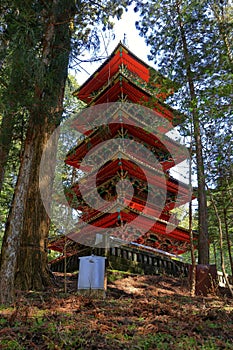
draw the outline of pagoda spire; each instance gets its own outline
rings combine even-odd
[[[128,47],[128,44],[127,35],[128,34],[124,33],[123,44],[124,46]]]

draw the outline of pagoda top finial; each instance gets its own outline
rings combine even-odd
[[[123,45],[128,47],[128,45],[127,34],[125,33],[124,32]]]

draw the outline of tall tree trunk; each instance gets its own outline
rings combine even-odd
[[[17,256],[17,268],[15,276],[15,288],[20,289],[27,290],[31,289],[36,290],[42,290],[48,286],[50,281],[47,263],[47,251],[46,247],[50,223],[50,220],[46,212],[40,195],[39,182],[39,176],[40,162],[43,151],[50,136],[55,127],[54,125],[48,122],[48,118],[43,118],[43,124],[33,124],[29,129],[25,144],[25,151],[30,149],[30,158],[26,160],[29,164],[30,171],[28,175],[29,180],[28,185],[28,189],[25,195],[25,201],[23,217],[23,231],[22,229],[20,244]],[[51,173],[44,177],[45,185],[50,196],[52,188],[50,179],[54,169],[53,166],[55,163],[56,159],[50,159],[51,163]]]
[[[193,222],[192,203],[192,197],[189,202],[189,234],[190,238],[191,256],[191,275],[190,294],[191,296],[195,296],[196,288],[196,269],[195,250],[193,232]],[[189,154],[190,152],[189,167],[189,186],[191,189],[192,183],[192,161],[193,145],[193,141],[191,138]],[[191,135],[192,133],[192,128],[191,130]]]
[[[225,207],[223,212],[224,216],[224,220],[226,236],[227,243],[228,249],[229,258],[230,262],[231,270],[231,274],[233,277],[233,265],[232,250],[230,237],[229,232],[227,216],[227,211]]]
[[[35,123],[30,123],[25,143],[23,158],[20,169],[12,206],[8,219],[2,247],[1,261],[0,300],[2,303],[14,301],[15,288],[22,289],[41,289],[48,284],[47,261],[44,243],[46,237],[48,233],[49,219],[45,212],[42,202],[40,198],[38,177],[39,165],[42,152],[45,145],[50,134],[48,131],[48,124],[44,120],[42,125],[35,125]]]
[[[21,165],[11,210],[7,223],[2,247],[0,277],[0,303],[7,303],[14,300],[15,288],[22,289],[33,289],[42,290],[49,284],[49,276],[47,266],[46,240],[49,232],[49,219],[44,209],[39,190],[39,172],[40,160],[47,141],[52,132],[59,122],[61,117],[65,83],[67,75],[70,49],[70,34],[69,25],[75,9],[74,1],[53,0],[49,15],[44,19],[45,27],[43,39],[42,61],[45,67],[45,74],[42,80],[39,76],[39,83],[35,81],[35,96],[29,119],[29,123]],[[48,196],[50,180],[48,178],[48,185]]]
[[[226,271],[225,267],[225,263],[223,249],[223,237],[222,224],[220,216],[212,194],[210,190],[209,191],[210,198],[214,209],[218,223],[219,237],[220,256],[221,258],[221,267],[223,275],[226,281],[227,286],[232,297],[233,297],[233,290],[230,284]]]
[[[192,261],[191,268],[191,281],[190,292],[191,296],[195,296],[196,284],[196,268],[195,253],[194,240],[192,226],[192,204],[190,200],[189,207],[189,233],[190,237],[191,255],[191,263]]]
[[[200,124],[198,112],[197,107],[197,102],[193,78],[191,77],[193,76],[190,61],[190,57],[185,32],[181,18],[180,11],[180,2],[176,1],[176,6],[178,17],[180,33],[182,41],[185,63],[187,80],[189,88],[190,96],[190,102],[192,110],[193,125],[194,131],[194,136],[196,153],[197,169],[197,175],[198,187],[197,191],[198,195],[198,211],[199,227],[198,250],[198,264],[209,264],[209,241],[208,232],[207,209],[207,202],[205,186],[204,161],[203,163],[203,150],[201,136]]]
[[[208,229],[207,206],[207,202],[205,186],[205,179],[204,170],[203,157],[201,137],[199,119],[196,112],[193,114],[194,124],[194,134],[196,146],[197,173],[198,189],[198,217],[199,225],[198,248],[198,264],[209,264],[209,238]]]
[[[13,133],[14,120],[14,116],[13,112],[8,114],[4,113],[3,116],[0,131],[0,193],[1,193],[3,185],[5,172],[5,167],[7,163],[9,157],[9,153],[11,148]]]

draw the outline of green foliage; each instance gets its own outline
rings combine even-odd
[[[15,122],[14,129],[12,135],[11,147],[8,156],[10,160],[5,166],[5,171],[4,175],[5,182],[4,180],[0,198],[0,247],[5,227],[5,224],[11,204],[14,192],[15,184],[16,184],[19,167],[20,163],[20,158],[22,153],[22,149],[25,136],[26,129],[27,123],[27,113],[23,110],[19,109],[17,114],[15,116]],[[6,137],[9,135],[6,133]]]
[[[74,91],[78,89],[79,86],[75,76],[71,75],[68,75],[66,83],[64,99],[63,103],[64,109],[63,114],[63,118],[69,118],[72,114],[77,113],[78,113],[79,109],[83,107],[83,105],[82,101],[78,100],[77,99],[77,98],[73,96]]]
[[[21,346],[20,345],[18,342],[19,341],[13,340],[2,340],[1,344],[3,348],[4,350],[4,348],[10,350],[10,349],[15,350],[21,350],[25,349]]]
[[[199,1],[194,0],[183,2],[162,0],[155,3],[149,0],[146,6],[140,7],[140,1],[135,9],[141,11],[142,18],[136,25],[140,31],[141,35],[145,37],[147,44],[151,46],[151,54],[149,58],[158,64],[160,71],[168,77],[173,78],[183,86],[174,96],[173,103],[189,115],[193,108],[190,104],[190,97],[187,91],[187,64],[190,65],[191,73],[195,86],[196,102],[200,118],[204,148],[204,153],[209,148],[208,159],[213,151],[212,159],[217,159],[220,151],[219,146],[224,145],[226,140],[230,138],[232,143],[232,124],[231,120],[233,109],[231,101],[233,80],[232,71],[233,63],[232,59],[233,45],[233,23],[232,19],[233,7],[231,2],[227,1],[222,2],[205,0]],[[188,57],[189,62],[186,62],[185,51],[182,45],[182,36],[180,24],[184,31],[187,43]],[[224,154],[232,154],[229,149],[228,152],[220,152]]]
[[[26,129],[27,127],[28,113],[24,111],[19,110],[15,118],[13,137],[12,145],[10,151],[9,156],[9,160],[5,168],[5,181],[4,181],[0,199],[0,247],[1,247],[2,240],[5,228],[5,224],[11,204],[13,196],[19,168],[20,162],[20,157],[22,153],[22,149],[25,136]],[[65,119],[69,117],[74,113],[77,113],[79,109],[84,105],[79,101],[71,94],[78,86],[77,82],[73,76],[69,76],[67,80],[65,92],[64,103],[64,107],[63,118]],[[69,176],[68,168],[64,164],[64,168],[62,172],[62,176],[64,177],[63,181],[66,181]],[[51,224],[51,234],[55,234],[56,228]],[[65,139],[63,146],[66,147]],[[69,138],[67,134],[67,143]]]
[[[3,48],[0,52],[1,72],[0,89],[2,94],[0,110],[5,109],[13,108],[14,111],[20,106],[31,110],[39,99],[46,95],[47,99],[47,108],[53,106],[56,101],[57,90],[56,79],[62,71],[62,65],[65,64],[67,52],[60,48],[59,40],[65,40],[65,36],[71,35],[70,45],[66,50],[71,50],[71,54],[77,58],[86,50],[91,50],[96,54],[100,45],[101,39],[101,35],[100,31],[96,29],[98,24],[103,23],[104,30],[112,26],[110,17],[120,17],[124,9],[131,1],[106,1],[94,2],[78,1],[77,3],[64,0],[61,0],[56,4],[52,2],[46,3],[39,1],[28,1],[26,2],[21,0],[9,2],[5,0],[1,3],[3,9],[2,16],[3,25],[0,30],[0,42],[4,43]],[[51,29],[47,23],[50,21],[56,21],[52,24],[58,25],[60,29],[60,33],[54,38],[54,42],[47,42],[46,36]],[[55,62],[51,59],[56,56]]]
[[[232,176],[232,151],[233,141],[232,136],[233,132],[232,117],[233,112],[232,99],[232,89],[233,79],[232,72],[233,62],[232,58],[233,50],[233,24],[232,17],[233,9],[232,2],[228,1],[202,0],[177,1],[160,0],[156,2],[152,1],[138,1],[135,10],[140,12],[141,18],[136,24],[141,36],[145,37],[146,43],[151,47],[149,58],[156,63],[161,73],[171,79],[175,79],[181,88],[168,100],[186,114],[187,118],[183,128],[183,133],[189,136],[192,118],[194,122],[194,131],[196,120],[199,124],[201,141],[203,148],[203,158],[206,176],[206,180],[211,188],[218,186],[219,178]],[[209,227],[213,232],[213,220],[209,219]],[[232,192],[227,197],[226,201],[232,201]],[[214,232],[219,231],[215,219]],[[201,165],[197,157],[197,170]],[[197,141],[193,148],[197,150]],[[210,218],[213,216],[210,208]],[[233,227],[231,222],[228,227]]]
[[[63,105],[64,109],[63,114],[61,109],[62,97],[60,93],[62,79],[65,82],[69,64],[68,58],[81,56],[85,50],[90,50],[96,56],[101,40],[101,32],[96,28],[102,23],[104,31],[112,27],[111,20],[115,15],[118,19],[130,1],[102,1],[94,2],[62,0],[54,2],[13,0],[15,1],[2,0],[1,4],[0,49],[0,68],[1,72],[0,85],[0,115],[5,117],[8,121],[8,128],[4,127],[0,136],[0,149],[6,147],[7,152],[6,157],[8,161],[7,167],[4,160],[0,167],[1,172],[0,178],[2,178],[2,168],[5,168],[5,180],[1,200],[1,207],[0,211],[1,223],[0,231],[2,236],[6,219],[11,203],[20,163],[20,157],[26,131],[28,118],[32,118],[35,123],[43,121],[42,115],[50,116],[52,122],[59,124],[62,117],[66,118],[80,106],[79,102],[74,100],[71,91],[77,89],[77,84],[72,76],[67,81],[66,94]]]
[[[187,91],[187,64],[190,65],[191,73],[192,77],[195,82],[195,92],[198,97],[196,102],[199,108],[203,106],[207,107],[207,101],[209,107],[213,107],[220,103],[225,105],[229,96],[232,85],[232,76],[231,74],[232,66],[226,58],[226,50],[224,41],[219,33],[219,24],[214,15],[212,8],[214,1],[203,0],[201,1],[192,0],[184,2],[162,0],[156,2],[148,1],[146,6],[141,5],[144,2],[139,0],[135,10],[140,12],[142,19],[135,24],[141,35],[145,37],[146,43],[151,47],[149,59],[153,60],[158,66],[162,74],[169,78],[174,79],[183,87],[175,97],[173,103],[177,105],[187,113],[190,109],[190,97]],[[233,31],[232,20],[224,23],[224,29],[228,36],[232,51],[232,43],[231,39]],[[209,122],[210,118],[215,118],[212,112],[208,114],[206,110],[200,114],[202,122]],[[183,47],[181,28],[183,29],[187,43],[188,58]],[[232,12],[232,6],[228,1],[223,7],[222,12]],[[225,100],[216,101],[219,94]]]
[[[119,20],[123,12],[132,2],[132,0],[123,0],[125,1],[118,0],[114,1],[106,0],[97,1],[77,1],[76,12],[73,20],[71,23],[71,27],[73,32],[72,39],[72,59],[76,62],[81,62],[83,54],[85,50],[89,51],[92,55],[92,59],[98,57],[98,51],[102,38],[103,32],[108,31],[112,32],[113,26],[113,18],[115,17]]]
[[[211,244],[212,257],[212,261],[216,261],[219,270],[221,270],[221,261],[219,251],[220,247],[219,236],[219,225],[213,205],[213,200],[217,209],[219,217],[221,221],[221,226],[223,233],[223,251],[226,269],[228,274],[232,275],[233,269],[233,265],[231,268],[230,253],[232,258],[233,228],[232,224],[233,216],[233,183],[232,178],[228,178],[225,173],[225,176],[218,179],[218,183],[216,189],[210,189],[211,193],[211,201],[209,201],[209,205],[208,209],[209,215],[210,240]]]

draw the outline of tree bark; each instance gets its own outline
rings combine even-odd
[[[191,296],[195,296],[196,286],[196,270],[195,251],[193,235],[192,224],[192,204],[190,201],[189,206],[189,232],[190,238],[191,256],[191,263],[192,261],[191,268],[191,279],[190,294]]]
[[[190,105],[192,109],[193,129],[194,133],[195,147],[196,151],[197,171],[197,177],[198,187],[197,191],[198,195],[198,218],[199,226],[198,249],[198,264],[209,264],[209,240],[208,231],[207,208],[207,202],[205,186],[204,161],[203,163],[203,150],[201,136],[200,124],[198,112],[197,107],[197,102],[194,84],[189,52],[185,32],[182,21],[180,11],[180,4],[177,0],[176,6],[178,17],[178,22],[183,48],[186,71],[187,80],[189,88],[190,98]]]
[[[46,285],[48,285],[47,256],[44,244],[48,231],[49,223],[49,219],[45,212],[42,202],[40,198],[39,189],[38,174],[41,155],[45,144],[50,133],[46,130],[47,126],[45,122],[40,125],[31,124],[28,131],[25,143],[23,158],[21,165],[11,210],[8,219],[2,247],[1,261],[0,300],[2,303],[14,301],[15,288],[22,289],[41,289]]]
[[[9,157],[9,153],[11,148],[13,133],[14,119],[14,115],[13,113],[5,114],[4,112],[3,116],[0,131],[0,193],[1,193],[3,185],[5,172],[5,167],[7,163]]]
[[[14,300],[16,288],[20,290],[30,289],[43,290],[49,283],[49,276],[47,262],[46,241],[48,236],[50,221],[45,211],[39,192],[39,174],[40,160],[47,141],[61,119],[64,90],[68,67],[70,48],[70,33],[69,26],[75,7],[73,1],[54,0],[52,10],[47,17],[42,19],[45,25],[44,35],[41,39],[43,46],[41,59],[45,67],[43,81],[40,75],[35,84],[34,102],[31,109],[27,134],[19,174],[12,205],[6,227],[2,248],[0,271],[0,303],[8,303]],[[49,196],[51,180],[47,177],[48,183],[43,184],[48,187],[48,196]]]
[[[207,206],[207,202],[205,186],[205,179],[203,159],[202,146],[200,128],[198,117],[194,114],[194,134],[196,146],[197,171],[198,191],[198,217],[199,225],[198,248],[198,264],[209,264],[209,238],[208,229]]]
[[[42,290],[48,286],[50,281],[48,268],[47,265],[47,252],[46,248],[49,229],[50,224],[50,220],[46,212],[40,195],[39,182],[39,174],[40,162],[43,151],[54,127],[55,126],[50,124],[45,117],[43,123],[38,125],[33,124],[28,133],[25,144],[25,150],[30,149],[30,158],[26,159],[26,162],[30,170],[28,176],[28,188],[25,194],[25,200],[21,238],[19,248],[17,255],[17,267],[15,277],[15,289],[26,290],[32,289],[35,290]],[[54,171],[50,174],[48,174],[46,186],[48,190],[48,195],[51,195],[51,183],[49,179]],[[51,159],[51,171],[56,160]]]
[[[226,271],[225,266],[225,262],[223,250],[223,237],[222,222],[214,199],[212,194],[210,190],[209,191],[210,197],[216,216],[218,222],[219,238],[219,243],[221,262],[221,267],[223,275],[226,281],[227,286],[232,297],[233,297],[233,290],[230,284]]]
[[[229,232],[227,216],[227,211],[225,207],[223,212],[224,218],[224,220],[226,236],[228,249],[228,253],[230,262],[231,270],[231,274],[233,277],[233,265],[232,250],[230,237]]]

